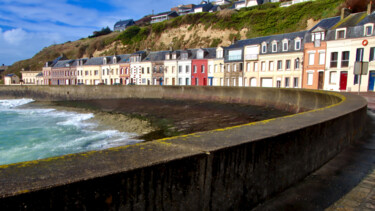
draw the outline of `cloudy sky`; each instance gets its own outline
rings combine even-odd
[[[92,32],[108,26],[112,29],[115,22],[121,19],[138,19],[153,12],[157,13],[167,11],[172,7],[182,4],[192,3],[196,4],[201,1],[196,0],[0,0],[0,64],[10,65],[17,61],[30,58],[45,47],[54,44],[59,44],[68,41],[74,41],[92,34]]]

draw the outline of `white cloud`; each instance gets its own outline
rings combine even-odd
[[[14,45],[18,45],[19,44],[23,41],[24,41],[27,36],[27,34],[23,29],[19,28],[15,29],[14,29],[6,31],[3,34],[3,39],[10,44]]]

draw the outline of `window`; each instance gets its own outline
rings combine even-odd
[[[331,71],[333,72],[330,72],[329,76],[330,78],[329,79],[329,83],[332,84],[336,84],[336,71]]]
[[[293,86],[294,88],[298,88],[298,84],[299,78],[297,77],[295,77],[293,81]]]
[[[309,65],[314,65],[315,55],[315,53],[309,53]]]
[[[309,86],[313,85],[313,72],[307,72],[307,85],[311,85]]]
[[[288,88],[289,86],[289,78],[287,76],[285,79],[285,88]]]
[[[267,44],[262,44],[262,53],[266,53],[267,51]]]
[[[369,25],[365,25],[365,29],[364,27],[365,31],[365,36],[371,36],[373,33],[373,25],[371,24]]]
[[[342,51],[342,56],[341,67],[348,67],[349,63],[349,51],[344,51],[343,53]]]
[[[188,73],[189,73],[189,69],[190,69],[189,65],[186,65],[185,68],[185,72]]]
[[[200,83],[199,82],[198,78],[195,78],[195,84],[196,86]]]
[[[300,67],[300,62],[298,57],[296,60],[295,58],[295,69],[299,69]]]
[[[265,71],[266,67],[266,66],[265,62],[261,62],[261,71]]]
[[[179,66],[179,73],[182,73],[182,66]]]
[[[190,85],[189,78],[186,78],[186,82],[185,80],[186,84],[184,85]]]
[[[178,80],[179,84],[177,85],[183,85],[182,82],[182,78],[179,78]]]
[[[269,63],[269,71],[273,71],[274,67],[274,63],[275,62],[271,61]]]
[[[151,73],[150,72],[150,67],[147,67],[147,74]]]
[[[182,53],[181,55],[181,59],[186,60],[188,59],[188,53]]]
[[[142,74],[144,74],[144,68],[142,66]]]
[[[236,72],[237,70],[237,65],[235,63],[233,66],[233,71]]]
[[[194,73],[197,73],[197,67],[198,66],[194,65]]]
[[[283,51],[288,51],[288,41],[284,41],[283,44]]]
[[[363,61],[363,57],[364,49],[362,48],[357,48],[356,53],[356,61]]]
[[[282,60],[278,60],[277,63],[277,70],[282,70]]]
[[[239,63],[239,71],[242,72],[243,70],[243,63]]]
[[[286,60],[286,70],[290,70],[291,66],[291,60]]]
[[[277,43],[272,43],[272,52],[277,52]]]
[[[205,65],[201,65],[201,73],[205,73]]]
[[[199,58],[197,59],[203,59],[203,54],[204,54],[203,50],[199,50],[198,53],[197,57]]]
[[[325,52],[319,52],[319,63],[320,65],[324,65],[325,63]]]
[[[258,70],[258,63],[256,61],[254,64],[254,71],[257,72]]]
[[[301,40],[296,40],[295,43],[295,50],[300,50],[301,48]]]
[[[354,75],[354,85],[357,84],[358,84],[358,77],[359,79],[358,75]]]
[[[338,52],[332,52],[331,55],[330,67],[333,68],[333,67],[337,67]]]
[[[223,51],[222,50],[218,50],[217,53],[217,58],[223,58]]]
[[[375,47],[371,47],[370,50],[370,56],[369,61],[374,61],[375,59]]]
[[[209,73],[212,73],[213,72],[212,68],[213,70],[213,66],[211,65],[210,64],[208,70],[209,68]]]
[[[345,36],[346,30],[344,29],[340,29],[336,30],[336,39],[343,39],[347,36]]]
[[[230,72],[230,65],[228,63],[227,68],[227,72]]]

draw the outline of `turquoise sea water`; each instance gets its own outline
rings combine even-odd
[[[83,114],[74,112],[22,106],[34,101],[30,99],[18,99],[16,100],[0,100],[0,165],[40,159],[74,153],[87,151],[98,150],[140,142],[141,140],[131,139],[135,134],[124,133],[116,130],[99,130],[96,123],[88,120],[93,118],[94,114]]]

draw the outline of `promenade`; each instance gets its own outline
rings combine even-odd
[[[325,165],[296,185],[255,208],[254,211],[273,210],[302,210],[353,211],[359,210],[364,211],[371,210],[375,210],[375,93],[361,93],[361,96],[367,99],[368,103],[369,128],[368,133],[364,138],[341,153]]]

